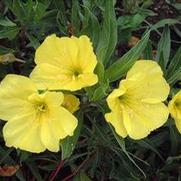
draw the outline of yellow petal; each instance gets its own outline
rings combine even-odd
[[[55,109],[54,116],[55,114],[55,120],[58,120],[56,121],[60,123],[58,124],[60,128],[61,127],[64,130],[66,134],[65,136],[61,136],[61,139],[67,136],[72,136],[76,127],[77,127],[78,121],[75,116],[72,115],[74,114],[72,114],[64,108],[63,107],[59,107],[56,111]],[[55,123],[54,127],[56,125]]]
[[[35,121],[35,114],[32,113],[28,114],[21,112],[20,115],[11,120],[6,123],[3,129],[3,135],[5,140],[6,146],[11,147],[20,148],[20,149],[36,153],[39,153],[45,151],[46,148],[45,147],[42,143],[40,139],[40,130],[38,122]]]
[[[175,119],[181,120],[181,91],[179,91],[172,99],[169,103],[168,108],[169,106],[169,112],[170,112],[172,117]]]
[[[81,74],[78,76],[78,80],[80,81],[83,86],[83,87],[87,87],[95,84],[98,82],[98,76],[96,74],[90,73],[86,73],[84,74],[85,73]]]
[[[123,119],[124,125],[127,131],[129,136],[134,139],[141,139],[147,136],[152,131],[162,126],[167,120],[169,114],[168,109],[163,103],[154,104],[150,104],[144,103],[134,102],[136,103],[129,104],[129,106],[125,106],[123,112]]]
[[[114,127],[117,134],[124,138],[127,136],[127,132],[125,128],[123,123],[123,119],[121,111],[119,112],[112,112],[105,114],[105,117],[107,121],[111,123],[113,127]]]
[[[169,103],[168,105],[169,111],[170,112],[172,117],[175,119],[175,123],[177,128],[180,133],[181,133],[181,89],[172,99]]]
[[[28,78],[27,77],[13,74],[9,74],[1,81],[0,88],[0,96],[4,97],[3,96],[16,98],[21,99],[25,99],[31,94],[37,92],[37,90],[35,84]]]
[[[113,111],[118,111],[120,108],[120,104],[119,97],[123,95],[126,91],[125,89],[114,89],[107,98],[107,102],[109,106],[109,108]]]
[[[61,105],[62,104],[64,100],[64,96],[62,92],[45,92],[45,99],[44,99],[47,105],[52,106],[57,106],[57,107]]]
[[[70,112],[65,109],[61,107],[57,107],[56,109],[51,110],[51,112],[50,116],[45,118],[42,122],[41,129],[41,139],[46,148],[50,150],[50,151],[57,152],[59,149],[59,143],[60,139],[62,139],[68,136],[72,136],[75,129],[77,125],[77,120]]]
[[[35,60],[36,64],[43,63],[50,63],[54,65],[59,65],[59,61],[58,63],[55,59],[58,55],[59,56],[56,46],[56,40],[57,38],[55,34],[51,34],[53,35],[48,36],[44,41],[38,48],[36,51],[35,56]]]
[[[80,103],[79,99],[75,96],[71,94],[64,94],[64,100],[62,104],[62,106],[66,108],[66,109],[72,113],[76,112],[79,108]]]
[[[37,93],[36,87],[35,86],[31,80],[26,77],[21,76],[17,75],[13,75],[9,74],[11,75],[7,75],[2,81],[0,85],[0,108],[1,106],[0,113],[0,118],[4,120],[8,120],[14,117],[17,113],[22,112],[31,112],[30,107],[31,109],[31,105],[27,102],[28,96],[32,94],[33,93]]]
[[[90,73],[88,72],[93,72],[96,66],[97,62],[97,60],[95,54],[93,52],[92,43],[91,43],[89,38],[87,36],[83,35],[78,38],[76,38],[76,41],[78,45],[79,49],[77,61],[77,65],[79,65],[85,72]],[[74,38],[76,37],[71,37]]]
[[[151,74],[155,75],[153,74],[163,75],[163,73],[160,67],[157,63],[157,62],[150,60],[138,60],[140,61],[136,61],[135,63],[128,72],[126,78],[129,78],[133,76],[133,77],[139,72],[140,74],[140,72],[144,74]]]
[[[133,94],[131,95],[136,97],[134,98],[141,99],[146,102],[151,103],[157,103],[163,101],[167,98],[170,89],[168,84],[164,78],[163,79],[163,74],[161,69],[159,65],[154,61],[148,61],[141,60],[136,62],[133,66],[128,72],[126,79],[125,85],[129,90],[129,94]],[[121,87],[121,82],[120,85]]]
[[[41,120],[41,131],[40,129],[41,140],[45,147],[49,150],[53,152],[58,152],[59,150],[59,139],[55,136],[56,132],[56,130],[52,129],[52,125],[50,125],[54,123],[54,121],[50,118],[52,117],[47,117],[49,118],[44,118],[44,120]],[[59,128],[60,130],[62,129],[60,128]],[[58,126],[57,124],[56,126]]]
[[[39,89],[43,89],[47,88],[51,90],[70,90],[72,91],[80,89],[83,87],[85,87],[93,85],[96,83],[97,83],[98,79],[97,75],[92,73],[82,74],[81,74],[76,77],[74,77],[72,73],[69,70],[57,68],[57,67],[47,64],[41,64],[40,66],[36,66],[32,73],[31,72],[30,78],[36,83],[39,88]]]
[[[57,60],[61,63],[60,64],[65,66],[72,67],[76,66],[79,67],[79,64],[77,64],[78,51],[79,51],[77,44],[76,39],[67,37],[60,37],[62,38],[57,37],[56,42],[57,51],[59,54],[59,56],[57,56]]]
[[[30,75],[30,77],[37,85],[39,89],[46,89],[55,90],[59,90],[63,89],[62,86],[63,86],[71,81],[72,81],[72,74],[69,70],[61,68],[62,67],[57,67],[53,65],[47,64],[41,64],[37,66],[36,66]]]
[[[76,77],[73,77],[72,75],[71,81],[69,77],[67,80],[67,84],[66,82],[64,85],[63,84],[61,88],[62,90],[66,90],[75,91],[81,89],[81,88],[90,86],[96,84],[98,80],[98,78],[96,74],[92,74],[88,73],[90,74],[81,74]]]

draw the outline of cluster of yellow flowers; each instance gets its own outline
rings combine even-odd
[[[35,58],[36,66],[30,75],[30,78],[24,76],[9,74],[1,81],[0,88],[0,118],[7,121],[3,128],[3,134],[7,147],[13,147],[28,151],[37,153],[45,151],[47,149],[54,152],[59,151],[59,141],[68,136],[72,136],[77,125],[78,121],[74,114],[79,108],[80,103],[78,98],[71,94],[66,94],[60,91],[75,91],[85,87],[92,86],[98,82],[98,77],[94,72],[97,62],[96,56],[93,51],[92,45],[88,37],[83,35],[78,38],[74,37],[62,37],[60,38],[53,34],[47,37],[36,51]],[[169,110],[163,102],[167,99],[170,88],[163,76],[162,70],[156,62],[148,60],[138,60],[128,72],[126,78],[120,82],[119,88],[113,90],[107,98],[107,102],[111,112],[105,115],[105,119],[111,123],[118,135],[124,137],[129,136],[134,139],[140,139],[146,137],[150,132],[163,125],[167,120],[170,109],[171,114],[176,121],[176,125],[181,133],[181,91],[169,102]]]

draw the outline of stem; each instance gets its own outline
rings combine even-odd
[[[48,181],[53,181],[57,175],[60,170],[61,170],[64,165],[65,161],[63,160],[61,160],[60,164],[57,166],[56,170],[52,172],[48,179]]]

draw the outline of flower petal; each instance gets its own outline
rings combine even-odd
[[[67,110],[66,109],[62,107],[58,107],[58,109],[55,109],[54,112],[54,116],[55,116],[53,120],[56,122],[54,122],[55,124],[52,123],[52,126],[54,126],[54,129],[58,130],[56,128],[56,124],[57,122],[57,126],[65,131],[65,135],[61,135],[60,138],[62,139],[66,137],[67,136],[72,136],[76,127],[77,127],[78,121],[76,117]],[[57,132],[58,134],[58,131]]]
[[[121,88],[122,89],[114,89],[111,94],[107,97],[107,102],[109,106],[109,108],[113,111],[119,110],[120,108],[120,104],[119,97],[123,95],[125,92],[125,90]]]
[[[57,106],[57,107],[61,105],[62,104],[64,100],[64,96],[62,92],[45,92],[45,101],[49,107],[53,106]]]
[[[36,123],[35,116],[36,115],[31,113],[29,114],[25,114],[21,112],[20,114],[22,114],[20,116],[16,116],[15,118],[11,120],[6,123],[3,129],[3,133],[6,144],[6,146],[10,147],[12,146],[16,148],[20,148],[20,149],[32,152],[37,153],[45,151],[46,148],[45,147],[42,143],[40,139],[39,125],[37,121]]]
[[[67,69],[59,67],[54,66],[54,65],[47,64],[43,63],[45,64],[40,64],[34,68],[34,69],[30,75],[30,78],[36,83],[40,90],[41,89],[58,90],[62,90],[63,88],[63,86],[72,81],[72,72],[71,72]]]
[[[8,98],[16,98],[24,100],[25,99],[31,94],[34,93],[38,92],[37,91],[35,84],[27,77],[13,74],[9,74],[1,81],[0,88],[0,95],[1,97],[6,96]]]
[[[79,99],[75,96],[71,94],[64,94],[64,102],[63,100],[62,106],[72,113],[76,112],[79,108],[80,103]]]
[[[125,138],[127,136],[127,132],[125,128],[123,123],[123,119],[121,111],[119,112],[112,112],[105,114],[105,116],[106,120],[112,124],[115,129],[116,133],[122,137]]]
[[[61,62],[57,61],[57,57],[60,57],[59,52],[57,50],[56,44],[57,38],[55,34],[51,34],[53,35],[48,36],[38,48],[36,51],[35,56],[35,63],[37,64],[46,63],[51,64],[55,66],[59,65],[59,63]]]
[[[53,152],[58,152],[59,150],[59,139],[55,136],[56,132],[56,130],[52,129],[52,125],[50,125],[54,123],[51,118],[46,118],[43,120],[41,120],[41,128],[40,132],[41,136],[41,140],[45,147],[49,150]],[[62,131],[60,132],[63,132],[63,130],[61,130],[61,128],[58,129]],[[56,126],[58,126],[57,124]]]
[[[72,136],[75,129],[77,125],[77,120],[70,112],[65,109],[61,107],[57,107],[55,110],[55,108],[51,110],[50,116],[47,119],[47,117],[42,121],[41,128],[41,139],[46,148],[50,150],[51,151],[57,152],[59,149],[59,143],[60,139],[62,139],[68,136]]]
[[[172,99],[169,103],[168,105],[169,111],[170,112],[172,117],[175,119],[181,120],[181,91],[179,91]]]
[[[125,106],[123,112],[123,119],[124,125],[127,131],[129,136],[134,139],[141,139],[145,137],[152,131],[158,128],[164,124],[167,120],[169,114],[168,109],[163,103],[153,104],[142,103],[136,102],[138,103],[133,103],[128,106]]]
[[[90,40],[87,36],[83,35],[78,38],[74,37],[71,38],[76,39],[77,44],[79,48],[77,60],[76,66],[77,65],[81,67],[82,67],[83,71],[89,73],[90,71],[90,73],[94,71],[95,67],[96,67],[97,61],[95,54],[94,55],[93,51],[92,42],[91,44]]]
[[[154,61],[148,61],[140,60],[135,63],[132,68],[128,71],[126,79],[127,80],[124,84],[129,90],[129,94],[136,97],[133,98],[141,99],[146,102],[151,103],[157,103],[163,101],[167,98],[170,89],[168,84],[164,78],[163,77],[163,73],[161,69],[158,64]],[[121,87],[121,82],[120,85]]]
[[[9,74],[11,75],[7,75],[2,81],[0,85],[0,108],[1,106],[0,113],[0,118],[4,120],[7,120],[12,118],[15,117],[16,114],[20,112],[31,112],[31,107],[27,100],[28,100],[28,96],[34,93],[37,93],[36,87],[35,86],[31,80],[26,77],[17,75],[15,75]]]

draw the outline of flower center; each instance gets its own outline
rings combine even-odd
[[[46,112],[47,110],[48,109],[46,104],[44,103],[39,103],[35,106],[37,106],[37,110],[40,112]]]
[[[82,72],[82,71],[78,69],[74,69],[76,70],[73,70],[73,74],[72,77],[74,81]]]
[[[74,70],[74,76],[78,76],[80,73],[80,72],[76,70],[75,72]]]
[[[120,102],[122,102],[126,100],[127,98],[128,97],[124,94],[118,97],[118,98]]]
[[[38,117],[41,116],[42,116],[48,112],[48,107],[46,103],[42,102],[37,102],[33,105],[35,106],[36,114]]]
[[[176,101],[175,104],[175,106],[179,109],[181,109],[181,102],[180,101]]]
[[[130,101],[130,99],[128,95],[124,94],[118,97],[118,99],[120,104],[128,104]]]

